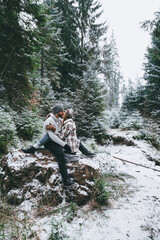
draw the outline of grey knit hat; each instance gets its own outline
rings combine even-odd
[[[53,114],[54,114],[64,111],[63,107],[59,105],[55,105],[53,108]]]

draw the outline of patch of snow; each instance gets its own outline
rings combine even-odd
[[[7,193],[8,197],[15,195],[18,197],[16,198],[21,198],[22,196],[22,190],[20,189],[13,189],[11,190]]]
[[[84,159],[80,159],[79,163],[81,164],[86,163],[84,164],[92,167],[96,169],[99,169],[99,163],[97,161],[93,161],[93,159],[83,158]]]
[[[54,174],[52,174],[49,179],[49,182],[52,183],[55,181],[57,176]]]
[[[15,150],[12,152],[5,156],[7,156],[8,165],[10,165],[10,166],[13,170],[17,170],[16,171],[21,169],[27,166],[36,161],[36,158],[30,155],[31,154],[26,154],[22,152],[19,151],[19,150]],[[24,157],[25,155],[25,159]],[[23,162],[22,160],[23,158]]]
[[[82,195],[88,196],[88,193],[83,190],[78,189],[78,192]]]

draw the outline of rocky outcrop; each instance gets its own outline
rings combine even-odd
[[[98,167],[92,160],[88,159],[79,159],[79,161],[68,161],[67,166],[69,175],[76,183],[70,187],[64,187],[62,183],[61,174],[60,176],[58,165],[55,159],[52,154],[47,151],[41,151],[37,152],[33,155],[24,153],[20,150],[15,150],[4,157],[1,162],[1,190],[2,196],[6,199],[8,203],[16,205],[20,205],[23,201],[34,199],[38,205],[41,204],[52,204],[56,206],[64,201],[69,202],[74,202],[81,206],[91,199],[94,179],[100,176],[99,172]]]
[[[139,132],[135,130],[135,131],[132,130],[124,131],[120,129],[112,129],[108,130],[108,135],[107,135],[110,142],[111,142],[115,145],[125,145],[129,147],[132,146],[139,148],[145,155],[149,161],[152,161],[156,163],[154,164],[160,166],[160,151],[159,151],[149,143],[147,141],[143,140],[138,140]]]

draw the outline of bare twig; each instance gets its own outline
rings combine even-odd
[[[129,161],[118,157],[114,156],[107,152],[107,154],[111,156],[116,159],[121,160],[119,161],[125,162],[136,165],[142,167],[153,170],[159,172],[160,172],[160,170],[153,168],[140,164]]]

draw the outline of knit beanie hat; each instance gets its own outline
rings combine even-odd
[[[58,105],[57,105],[53,107],[53,114],[60,113],[58,112],[64,111],[62,106]]]

